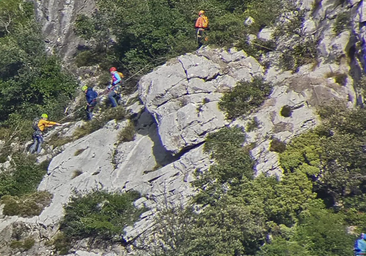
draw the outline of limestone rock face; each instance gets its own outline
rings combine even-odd
[[[259,63],[252,57],[248,57],[245,52],[232,49],[231,51],[219,50],[212,50],[207,48],[202,50],[195,54],[187,54],[176,58],[143,77],[139,82],[139,94],[146,108],[155,118],[157,122],[160,137],[165,148],[174,154],[181,152],[184,149],[203,142],[207,133],[216,131],[228,123],[223,112],[218,109],[218,102],[224,92],[235,86],[237,82],[243,81],[251,81],[254,76],[263,76],[263,69]]]
[[[84,14],[90,14],[94,11],[96,0],[86,0],[82,1],[74,0],[36,0],[35,3],[37,19],[42,25],[42,31],[46,41],[47,49],[50,53],[56,53],[61,56],[67,62],[75,53],[80,42],[84,43],[82,39],[76,36],[74,32],[74,25],[77,15]]]

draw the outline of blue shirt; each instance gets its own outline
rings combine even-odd
[[[358,253],[366,253],[366,241],[363,239],[357,239],[354,246],[355,253],[356,251],[355,255],[361,255]]]
[[[86,94],[86,99],[88,104],[91,104],[93,101],[94,100],[96,99],[98,95],[97,92],[93,91],[93,89],[92,88],[88,88]]]
[[[121,82],[121,78],[117,71],[115,71],[114,73],[113,71],[112,78],[112,85],[115,85]]]

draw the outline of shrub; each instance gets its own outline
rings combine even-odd
[[[233,43],[240,39],[242,36],[242,32],[245,28],[243,23],[244,17],[242,13],[236,12],[238,13],[228,13],[221,15],[215,16],[215,29],[209,31],[208,33],[209,43],[215,45],[231,47]],[[212,23],[212,18],[211,21]]]
[[[214,204],[225,192],[224,184],[229,183],[232,185],[246,178],[250,179],[253,178],[253,170],[254,162],[249,152],[242,147],[245,140],[245,134],[240,127],[237,126],[232,128],[224,128],[217,132],[208,135],[203,151],[211,153],[211,157],[216,160],[216,164],[210,167],[209,171],[203,173],[199,170],[196,171],[197,180],[193,182],[194,186],[202,190],[195,198],[195,201],[200,204]]]
[[[65,216],[61,223],[60,230],[68,237],[72,239],[80,239],[88,237],[98,238],[117,241],[121,241],[123,233],[123,229],[128,225],[132,224],[139,218],[140,214],[147,210],[146,208],[136,209],[133,204],[136,199],[140,198],[140,194],[138,192],[132,191],[121,194],[112,194],[102,191],[97,191],[84,196],[77,196],[71,199],[71,201],[65,208]]]
[[[18,154],[13,155],[12,167],[13,169],[12,173],[10,172],[4,172],[0,174],[0,197],[5,196],[3,195],[21,196],[25,194],[34,192],[45,174],[46,174],[49,161],[47,161],[38,165],[35,164],[35,156],[27,156],[24,154]]]
[[[122,129],[118,135],[118,141],[120,142],[124,142],[133,141],[135,137],[136,131],[135,132],[135,127],[133,121],[130,120],[127,126]]]
[[[11,136],[12,132],[12,130],[8,128],[4,127],[0,127],[0,140],[4,140],[9,138]]]
[[[285,49],[280,57],[279,61],[279,65],[286,70],[290,70],[293,72],[297,72],[300,67],[306,64],[314,63],[317,61],[318,53],[317,51],[318,39],[310,38],[303,38],[302,40],[298,40],[298,44],[293,47]]]
[[[121,120],[125,118],[127,114],[125,108],[122,106],[118,106],[114,108],[111,108],[105,111],[102,116],[93,119],[88,122],[84,125],[80,127],[77,128],[74,132],[73,137],[76,139],[80,138],[100,129],[101,128],[109,121],[114,119],[119,120]]]
[[[247,132],[249,132],[253,131],[258,128],[260,124],[257,118],[258,117],[253,117],[253,119],[249,122],[248,123],[246,129]]]
[[[15,215],[25,217],[29,217],[41,215],[40,214],[47,205],[48,207],[51,202],[53,195],[46,191],[37,192],[19,197],[15,196],[3,196],[0,201],[4,205],[3,212],[4,215],[14,216]]]
[[[285,151],[286,149],[286,144],[278,139],[277,138],[273,138],[271,141],[269,150],[272,151],[279,153],[281,153]]]
[[[240,82],[237,86],[233,88],[231,92],[225,94],[221,99],[219,103],[220,109],[226,112],[227,118],[231,119],[245,114],[249,112],[255,108],[260,106],[264,101],[268,97],[272,91],[272,84],[264,82],[260,77],[255,77],[252,82]]]
[[[288,0],[286,6],[280,16],[276,25],[275,30],[273,36],[276,40],[276,41],[280,40],[280,37],[286,37],[287,39],[295,37],[303,37],[305,34],[303,29],[303,25],[306,17],[306,11],[300,9],[296,4],[292,3]]]
[[[91,66],[97,64],[99,60],[98,57],[98,56],[95,52],[89,51],[83,51],[78,53],[75,59],[75,63],[77,67],[87,66]]]
[[[225,151],[226,147],[234,146],[236,148],[240,148],[245,141],[245,134],[240,126],[236,126],[232,128],[227,127],[223,128],[217,132],[207,135],[206,142],[204,146],[204,152],[211,152],[213,158],[217,160],[224,159],[228,157]]]
[[[344,12],[339,14],[338,14],[334,25],[333,30],[336,35],[338,35],[344,31],[345,30],[349,28],[350,28],[351,24],[351,17],[350,12]]]
[[[284,106],[283,106],[280,112],[280,115],[284,117],[291,117],[293,109],[292,111],[292,107],[291,107],[287,105],[286,105]]]
[[[331,73],[327,73],[326,76],[327,78],[332,77],[334,77],[336,84],[337,82],[340,86],[341,85],[345,86],[347,82],[347,76],[348,78],[347,74],[342,73],[338,72],[329,72]]]
[[[68,253],[71,248],[71,241],[63,232],[60,232],[46,245],[53,245],[55,249],[60,255],[64,255],[68,254]]]
[[[33,238],[29,237],[22,241],[13,241],[11,242],[10,247],[14,249],[18,249],[23,251],[27,251],[31,249],[35,243],[35,240]]]
[[[255,22],[251,28],[251,33],[255,34],[259,32],[261,28],[266,27],[273,25],[278,16],[284,11],[282,2],[275,0],[268,0],[264,1],[249,1],[246,4],[246,9],[244,13],[246,17],[250,17],[254,18]]]

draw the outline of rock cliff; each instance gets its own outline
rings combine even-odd
[[[78,49],[79,44],[84,45],[86,42],[75,35],[73,25],[78,15],[83,14],[90,15],[95,9],[96,0],[85,0],[81,1],[73,0],[63,0],[59,1],[51,0],[42,1],[36,0],[35,3],[36,14],[39,22],[42,26],[42,30],[45,40],[48,52],[52,54],[56,54],[62,57],[65,61],[65,63],[69,63]]]

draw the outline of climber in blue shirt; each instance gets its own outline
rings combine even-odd
[[[98,94],[93,89],[88,87],[89,86],[84,85],[82,88],[82,91],[84,91],[86,97],[87,105],[86,109],[87,119],[90,120],[92,119],[93,115],[93,113],[92,113],[97,103],[97,98]]]
[[[355,255],[366,255],[366,235],[363,233],[362,233],[359,239],[356,240],[354,247]]]

